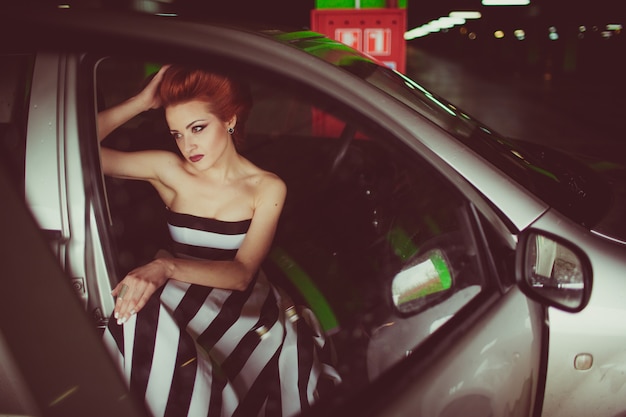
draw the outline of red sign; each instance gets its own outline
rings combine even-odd
[[[405,72],[406,50],[404,35],[406,31],[406,8],[368,8],[366,9],[316,9],[311,11],[311,30],[321,33],[378,59],[385,64],[401,72]]]
[[[358,28],[339,28],[335,30],[334,35],[334,39],[339,41],[353,48],[358,50],[362,50],[362,30]]]
[[[364,52],[374,56],[380,56],[382,55],[387,56],[391,54],[391,29],[387,28],[367,28],[364,32],[364,36],[365,40],[364,45]]]

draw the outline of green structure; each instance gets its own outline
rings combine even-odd
[[[353,9],[357,7],[364,8],[388,8],[390,3],[396,3],[396,7],[401,8],[406,8],[407,2],[409,0],[359,0],[316,0],[315,5],[316,9]]]

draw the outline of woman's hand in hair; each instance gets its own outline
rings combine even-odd
[[[165,72],[169,67],[169,65],[164,65],[148,82],[141,92],[118,105],[102,111],[98,112],[98,139],[101,141],[116,129],[137,115],[145,111],[152,109],[158,109],[161,105],[161,101],[158,94],[158,87],[162,79]]]
[[[158,87],[163,77],[163,75],[170,65],[163,65],[160,69],[148,82],[146,86],[143,89],[136,97],[142,104],[144,111],[161,107],[161,101],[158,94]]]

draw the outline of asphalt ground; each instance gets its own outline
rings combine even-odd
[[[596,157],[626,166],[626,81],[611,73],[604,77],[601,70],[596,77],[553,76],[495,69],[468,59],[459,59],[409,45],[407,49],[407,75],[427,89],[439,95],[501,134],[534,142],[549,144],[556,147]]]

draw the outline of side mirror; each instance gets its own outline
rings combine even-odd
[[[416,258],[411,262],[393,278],[391,286],[392,300],[394,306],[398,312],[404,315],[415,314],[435,302],[452,294],[454,282],[449,262],[441,249],[433,249],[427,251]]]
[[[573,244],[557,236],[541,231],[531,230],[523,233],[520,237],[516,257],[516,279],[521,290],[529,297],[550,306],[571,312],[581,311],[589,301],[592,285],[592,271],[590,262],[586,254]]]

